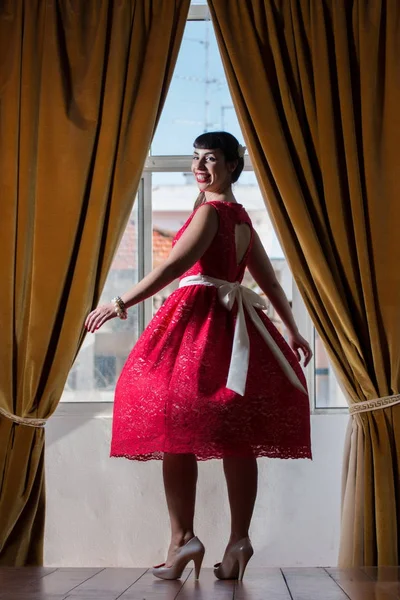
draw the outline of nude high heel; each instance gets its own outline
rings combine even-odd
[[[186,544],[179,548],[174,564],[170,567],[164,567],[165,563],[154,567],[152,571],[153,575],[162,579],[177,579],[181,577],[184,569],[191,560],[194,560],[195,572],[195,580],[199,579],[200,572],[203,559],[204,558],[205,548],[201,541],[195,536],[186,543]]]
[[[225,555],[223,562],[214,565],[214,574],[219,579],[238,579],[240,582],[243,578],[247,564],[254,552],[250,540],[247,536],[235,543]]]

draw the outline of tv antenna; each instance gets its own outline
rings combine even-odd
[[[191,121],[178,119],[174,120],[175,123],[197,124],[200,125],[203,123],[203,131],[207,132],[210,127],[215,127],[217,124],[210,121],[210,86],[216,84],[220,86],[226,85],[226,81],[215,77],[210,77],[209,70],[209,54],[210,50],[209,27],[206,25],[205,32],[205,39],[185,37],[186,42],[187,41],[198,43],[204,46],[205,53],[204,54],[205,77],[201,77],[185,75],[175,75],[176,78],[189,81],[204,83],[204,118],[203,122],[196,120]]]

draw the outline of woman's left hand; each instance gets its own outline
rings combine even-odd
[[[301,356],[298,349],[300,349],[304,352],[305,358],[304,363],[304,367],[306,367],[310,361],[313,355],[311,348],[307,341],[301,336],[299,332],[294,333],[289,333],[289,342],[288,340],[289,345],[292,349],[298,358],[299,362],[301,362]]]
[[[108,304],[100,305],[94,310],[90,312],[85,321],[85,326],[88,331],[93,333],[103,325],[107,321],[117,316],[113,302]]]

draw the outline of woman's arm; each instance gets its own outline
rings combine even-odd
[[[124,293],[121,297],[127,308],[153,295],[170,283],[175,279],[179,277],[201,258],[210,245],[218,229],[218,217],[214,208],[210,205],[203,205],[198,209],[189,225],[171,251],[166,261],[161,265],[153,270],[137,284],[131,288],[128,292]]]
[[[248,268],[251,274],[261,289],[268,297],[280,316],[283,322],[291,333],[298,333],[298,328],[294,320],[291,308],[283,289],[276,277],[273,267],[269,258],[265,251],[258,235],[254,230],[254,242],[250,254],[248,264]]]
[[[153,270],[139,282],[121,296],[126,308],[130,307],[153,295],[179,277],[201,258],[210,245],[218,229],[218,216],[215,209],[210,205],[205,204],[198,209],[187,228],[175,245],[164,263]],[[116,316],[114,305],[110,303],[98,307],[88,315],[85,324],[88,331],[94,332],[106,321]]]
[[[312,357],[312,351],[307,341],[301,336],[294,318],[290,305],[282,287],[277,279],[272,265],[265,251],[257,233],[254,230],[254,242],[250,254],[248,264],[248,268],[251,274],[257,283],[270,300],[289,332],[289,344],[300,362],[299,348],[303,351],[305,356],[304,367],[309,363]]]

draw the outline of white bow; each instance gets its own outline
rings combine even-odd
[[[180,287],[191,285],[207,285],[217,287],[220,301],[227,309],[231,310],[236,299],[238,306],[238,311],[236,320],[230,365],[226,387],[244,396],[249,363],[250,344],[244,311],[244,307],[255,326],[275,356],[281,367],[295,387],[307,394],[307,392],[290,364],[266,328],[255,309],[265,310],[267,306],[263,298],[250,289],[237,282],[230,282],[202,275],[184,277],[180,282]]]

